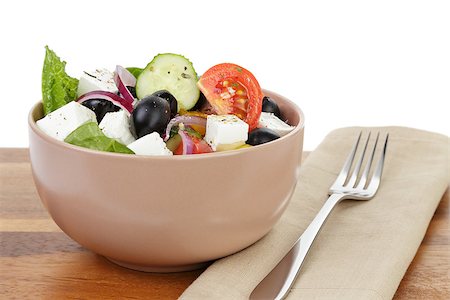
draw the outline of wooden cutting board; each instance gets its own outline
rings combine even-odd
[[[155,274],[133,271],[114,265],[102,257],[81,247],[62,232],[51,219],[41,204],[33,183],[27,149],[0,148],[0,299],[22,299],[26,298],[39,299],[176,299],[204,270],[167,274]],[[450,299],[449,279],[448,274],[450,267],[449,190],[447,190],[431,222],[425,237],[416,255],[398,289],[394,299]]]

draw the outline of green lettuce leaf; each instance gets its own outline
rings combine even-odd
[[[141,74],[144,69],[135,67],[127,67],[129,68],[125,68],[136,78],[138,78],[140,74]]]
[[[79,127],[71,133],[65,138],[65,142],[82,147],[102,151],[120,153],[130,154],[134,154],[134,152],[116,140],[105,136],[99,127],[96,122],[87,122]]]
[[[55,53],[46,46],[46,54],[45,56],[42,74],[42,97],[44,112],[45,115],[74,100],[77,98],[78,79],[68,76],[65,70],[66,62],[61,60]]]

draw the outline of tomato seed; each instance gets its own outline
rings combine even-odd
[[[246,95],[246,91],[239,89],[241,90],[239,90],[235,93],[239,96],[245,96]]]

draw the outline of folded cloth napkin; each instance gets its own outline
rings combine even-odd
[[[362,128],[353,127],[335,130],[329,134],[316,150],[311,153],[302,166],[296,190],[286,211],[273,229],[263,238],[251,246],[235,254],[216,261],[202,273],[182,295],[179,299],[247,299],[254,288],[286,254],[314,217],[328,197],[328,190],[338,174],[360,131],[389,133],[389,141],[381,185],[375,197],[369,201],[344,201],[337,205],[319,234],[287,299],[391,299],[419,246],[435,210],[450,181],[449,168],[449,138],[443,135],[414,129],[400,127]]]

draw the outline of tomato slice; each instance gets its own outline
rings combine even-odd
[[[212,150],[208,143],[202,139],[195,137],[191,135],[187,135],[192,139],[193,144],[192,153],[193,154],[209,153],[213,151]],[[183,153],[183,141],[181,141],[177,148],[173,152],[174,155],[182,155]]]
[[[204,153],[208,153],[212,152],[212,150],[208,143],[205,141],[201,139],[196,138],[192,138],[194,139],[194,149],[193,153],[196,154]]]
[[[256,129],[262,108],[262,104],[263,94],[259,84],[255,77],[246,69],[234,64],[228,63],[223,63],[214,66],[205,72],[201,77],[197,84],[199,88],[213,108],[219,114],[234,114],[249,124],[249,130]]]

